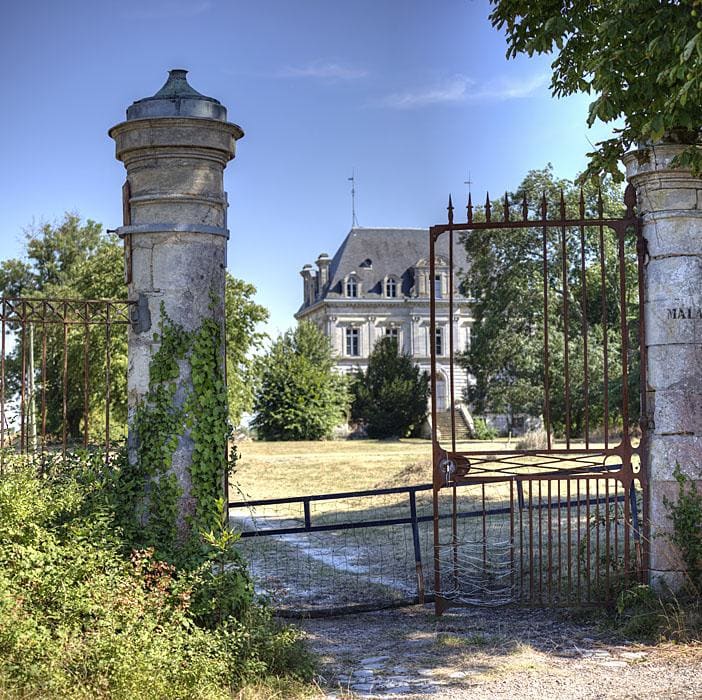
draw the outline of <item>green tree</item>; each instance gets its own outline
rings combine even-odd
[[[372,438],[403,437],[416,431],[426,416],[429,387],[428,375],[415,366],[409,354],[398,352],[397,339],[385,336],[377,342],[369,358],[367,371],[359,371],[353,386],[353,397],[352,417],[365,423],[367,434]]]
[[[333,372],[334,360],[328,338],[312,323],[302,322],[293,330],[289,330],[274,341],[269,351],[260,361],[261,380],[256,390],[254,406],[256,414],[252,423],[260,437],[267,440],[316,440],[329,437],[334,427],[345,420],[349,402],[346,378]]]
[[[83,222],[77,214],[67,212],[59,222],[30,229],[25,232],[23,257],[0,261],[0,296],[66,299],[126,299],[123,269],[123,246],[116,235],[104,232],[101,225],[89,219]],[[236,425],[242,413],[252,408],[254,377],[252,352],[260,348],[265,336],[257,331],[257,325],[268,318],[268,310],[254,302],[255,287],[227,273],[225,297],[229,414]],[[104,324],[86,326],[79,324],[68,327],[68,362],[67,433],[76,440],[83,436],[84,400],[83,368],[86,352],[89,372],[89,418],[91,439],[98,438],[103,427],[106,395],[105,379],[107,340]],[[34,349],[37,391],[41,390],[41,334],[47,334],[46,370],[47,432],[56,434],[62,430],[63,402],[63,329],[61,324],[36,325]],[[110,349],[111,380],[110,385],[112,434],[126,428],[127,406],[126,398],[127,346],[126,334],[122,326],[111,330]],[[22,370],[22,345],[20,337],[7,359],[7,396],[19,390]]]
[[[551,90],[557,98],[583,92],[594,95],[586,122],[623,120],[623,127],[615,130],[617,136],[597,144],[597,150],[590,154],[589,174],[608,172],[617,180],[623,178],[617,166],[623,153],[633,144],[667,138],[685,143],[695,143],[699,137],[702,88],[702,0],[611,0],[596,2],[581,0],[490,0],[493,7],[490,17],[493,26],[505,30],[508,44],[507,56],[556,53],[552,68]],[[702,154],[697,148],[687,148],[679,164],[690,164],[698,173],[702,167]]]
[[[468,398],[478,412],[505,413],[510,421],[518,414],[540,415],[544,404],[544,289],[543,228],[516,228],[468,231],[463,239],[471,265],[469,285],[475,300],[471,308],[475,319],[470,347],[459,361],[476,379],[468,389]],[[552,427],[561,433],[567,423],[565,373],[565,326],[567,322],[571,434],[583,434],[586,420],[590,428],[603,423],[606,403],[610,422],[621,420],[621,351],[618,240],[605,228],[601,248],[599,227],[565,229],[565,247],[561,229],[548,229],[546,238],[549,360],[549,405]],[[580,190],[569,180],[555,178],[550,165],[541,170],[530,171],[515,192],[510,195],[510,201],[522,201],[524,196],[533,205],[529,217],[539,219],[540,198],[545,194],[550,211],[559,211],[562,191],[565,207],[574,217],[579,210]],[[631,404],[636,405],[638,373],[637,336],[638,299],[636,249],[633,235],[625,238],[625,273],[627,328],[632,352],[628,358]],[[621,191],[607,179],[601,187],[604,216],[616,217],[622,214]],[[590,181],[583,190],[583,204],[587,217],[598,214],[598,189]],[[608,356],[606,384],[603,349],[606,335]],[[567,287],[563,282],[564,249]],[[589,408],[586,413],[585,376]],[[585,362],[585,337],[589,354]]]
[[[225,325],[227,352],[226,356],[227,368],[227,387],[230,418],[234,425],[239,425],[243,413],[253,410],[255,391],[257,381],[256,364],[253,353],[260,350],[267,335],[257,330],[258,324],[265,322],[269,316],[268,310],[254,301],[256,290],[254,286],[227,273],[225,295],[226,320]]]

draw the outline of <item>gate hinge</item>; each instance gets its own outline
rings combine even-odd
[[[139,334],[150,330],[151,326],[151,316],[149,308],[148,299],[144,293],[140,293],[138,297],[137,304],[131,307],[130,318],[132,329],[135,333]]]

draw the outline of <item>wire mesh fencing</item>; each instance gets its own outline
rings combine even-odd
[[[625,489],[617,479],[605,475],[575,479],[524,477],[462,484],[442,489],[437,497],[437,510],[433,511],[432,484],[357,492],[250,501],[240,500],[229,504],[230,523],[242,534],[240,546],[251,567],[257,590],[282,614],[318,615],[413,604],[434,599],[437,590],[444,605],[583,605],[601,603],[627,577],[641,571],[640,522],[642,505],[640,488]],[[438,556],[441,579],[435,579],[433,556]]]

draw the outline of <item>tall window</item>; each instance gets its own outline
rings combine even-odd
[[[393,278],[388,278],[386,281],[385,291],[386,297],[391,298],[397,298],[397,281]]]
[[[346,328],[345,333],[346,355],[349,356],[360,356],[359,329],[353,328]]]
[[[397,341],[399,341],[399,330],[398,328],[390,327],[386,327],[385,330],[385,336],[393,338]]]
[[[442,298],[442,274],[436,274],[434,278],[434,282],[435,298]]]
[[[441,356],[444,354],[443,332],[443,328],[435,328],[435,352],[437,356]]]
[[[346,284],[346,296],[349,297],[356,298],[358,295],[358,285],[357,281],[355,277],[352,276],[347,279]]]

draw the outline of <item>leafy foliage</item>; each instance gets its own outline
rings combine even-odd
[[[33,466],[5,461],[8,470],[0,481],[0,693],[7,696],[78,699],[149,700],[153,698],[204,699],[230,698],[237,688],[270,676],[308,680],[313,670],[296,631],[278,626],[266,609],[252,603],[250,583],[241,566],[224,570],[212,562],[232,559],[233,536],[217,533],[208,538],[209,553],[199,568],[184,570],[155,558],[153,550],[134,550],[118,527],[113,484],[118,468],[104,469],[104,455],[69,455],[58,471],[39,478]]]
[[[302,322],[293,330],[289,330],[275,341],[267,354],[261,361],[261,381],[256,393],[255,406],[256,415],[252,423],[260,437],[267,440],[316,440],[329,437],[334,427],[345,419],[349,403],[349,397],[345,378],[333,372],[334,361],[329,340],[316,326],[308,322]]]
[[[617,180],[623,179],[617,164],[625,150],[638,141],[649,142],[664,138],[685,143],[695,143],[699,136],[702,87],[702,0],[680,0],[672,3],[655,0],[612,0],[596,3],[579,0],[531,2],[527,0],[490,0],[493,7],[490,18],[494,26],[506,31],[508,46],[507,56],[555,53],[551,85],[554,95],[560,97],[582,92],[594,95],[587,121],[590,126],[597,120],[608,122],[623,118],[624,126],[616,131],[617,137],[597,143],[598,149],[590,154],[589,174],[609,173]],[[679,163],[693,166],[697,173],[702,167],[702,151],[688,147]]]
[[[460,361],[476,380],[468,389],[468,397],[478,413],[505,413],[511,423],[518,414],[541,415],[544,398],[544,288],[543,233],[541,228],[473,230],[465,235],[464,242],[471,265],[470,278],[463,281],[475,297],[472,307],[475,320],[470,347]],[[579,229],[566,229],[565,245],[560,230],[549,229],[546,240],[548,313],[549,376],[551,428],[563,432],[568,419],[565,400],[565,321],[568,325],[568,354],[571,404],[569,429],[572,435],[584,433],[586,418],[589,428],[603,424],[605,403],[610,424],[621,419],[621,355],[618,245],[611,234],[605,233],[601,242],[597,227],[584,227],[582,239]],[[559,211],[561,190],[564,194],[566,211],[578,212],[580,191],[568,180],[555,180],[551,166],[529,172],[515,192],[510,195],[510,201],[521,201],[523,196],[535,207],[544,193],[551,211]],[[638,296],[635,240],[628,236],[625,247],[626,309],[631,348],[637,348],[636,324]],[[621,194],[609,180],[601,185],[604,216],[621,216]],[[598,190],[591,181],[584,188],[585,215],[596,216]],[[638,357],[630,356],[629,396],[637,397]],[[604,342],[608,350],[607,383],[604,379]],[[585,415],[585,376],[588,380],[589,411]],[[564,250],[566,271],[567,295],[563,276]],[[584,340],[587,336],[587,363],[584,353]],[[531,211],[532,218],[541,218],[539,211]],[[636,411],[632,408],[630,419],[636,419]]]
[[[702,494],[693,480],[686,476],[682,471],[679,464],[676,464],[673,474],[679,488],[679,493],[676,501],[671,501],[664,497],[664,504],[668,512],[668,516],[672,522],[673,528],[670,540],[678,549],[686,567],[691,590],[698,598],[702,590]]]
[[[429,387],[428,375],[420,371],[419,367],[413,364],[411,355],[398,352],[397,339],[390,337],[383,337],[376,344],[369,357],[367,370],[359,372],[352,387],[353,396],[352,419],[364,421],[368,436],[373,438],[404,437],[417,430],[426,416]]]
[[[227,273],[226,277],[225,300],[226,315],[225,328],[227,349],[226,360],[229,413],[233,425],[239,425],[243,412],[250,412],[253,408],[256,384],[258,380],[255,362],[251,354],[261,349],[266,335],[256,330],[259,323],[266,322],[269,316],[268,310],[254,301],[256,290],[254,286]]]

